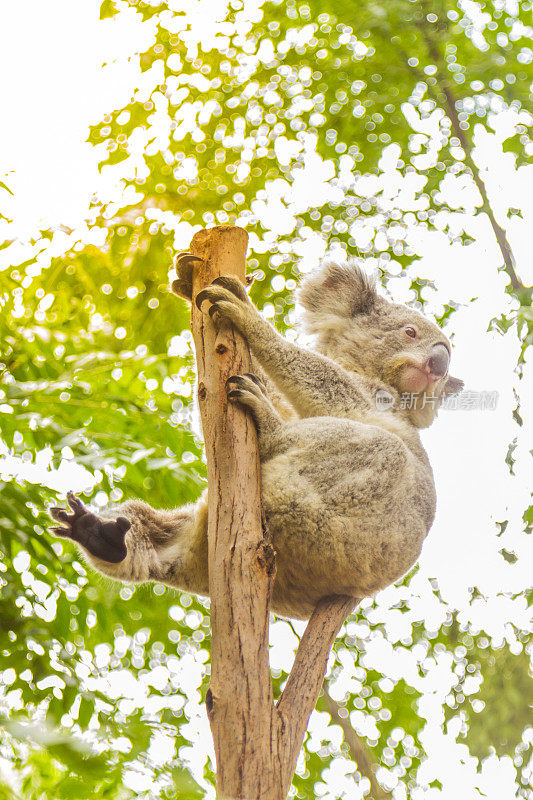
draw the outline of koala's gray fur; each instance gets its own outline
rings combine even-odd
[[[459,391],[463,383],[448,376],[450,344],[439,328],[412,309],[390,303],[377,294],[374,284],[354,261],[344,266],[328,263],[303,280],[297,296],[305,310],[304,325],[317,339],[315,352],[288,342],[259,315],[236,278],[220,278],[198,295],[197,302],[231,320],[245,336],[255,358],[282,400],[283,410],[256,375],[230,378],[228,398],[250,408],[257,425],[261,462],[262,487],[267,524],[277,556],[277,570],[272,603],[273,611],[289,617],[308,618],[320,597],[337,593],[358,598],[373,594],[401,577],[416,561],[435,514],[435,491],[430,463],[420,441],[418,429],[432,424],[442,395]],[[158,581],[197,594],[208,595],[206,496],[193,505],[171,510],[156,510],[135,499],[95,517],[70,495],[74,516],[54,508],[51,515],[65,526],[54,530],[77,541],[97,569],[115,579],[137,582]],[[375,395],[385,397],[391,404],[379,411]],[[400,402],[404,392],[411,392],[411,403]]]

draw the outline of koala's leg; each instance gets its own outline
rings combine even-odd
[[[267,396],[265,384],[260,377],[250,373],[242,375],[231,376],[226,383],[226,388],[229,400],[240,404],[248,408],[251,412],[257,429],[260,457],[262,461],[269,459],[279,442],[284,423]]]
[[[205,494],[195,505],[189,505],[171,510],[156,510],[147,504],[136,500],[129,501],[112,509],[106,509],[97,515],[90,512],[72,492],[67,497],[73,513],[69,514],[62,508],[51,508],[48,513],[63,526],[51,529],[58,536],[69,538],[76,542],[91,565],[104,574],[114,579],[129,582],[159,581],[183,590],[204,595],[208,594],[207,537],[207,498]]]
[[[249,300],[243,285],[236,278],[221,276],[197,295],[196,302],[200,308],[204,301],[209,301],[208,314],[229,318],[242,332],[258,361],[301,416],[345,416],[356,408],[364,413],[372,411],[372,399],[367,395],[362,381],[325,356],[301,348],[285,339],[262,317]]]

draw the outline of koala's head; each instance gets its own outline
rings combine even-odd
[[[417,311],[402,305],[392,304],[377,294],[374,281],[354,261],[344,265],[325,263],[317,272],[303,279],[298,292],[298,299],[305,309],[304,324],[308,332],[318,336],[317,348],[349,370],[356,371],[370,378],[384,382],[409,399],[405,409],[416,427],[425,427],[431,424],[439,407],[438,398],[461,391],[464,383],[448,374],[451,350],[450,343],[440,328]]]

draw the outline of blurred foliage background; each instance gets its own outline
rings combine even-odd
[[[249,268],[259,270],[251,297],[290,336],[294,320],[291,295],[303,265],[327,251],[364,254],[386,283],[391,276],[408,276],[412,302],[424,306],[435,287],[417,272],[408,232],[438,230],[466,248],[474,239],[466,217],[473,213],[495,244],[509,302],[494,315],[493,329],[517,335],[516,379],[519,384],[532,340],[531,291],[524,287],[507,231],[520,209],[498,208],[474,146],[506,120],[501,149],[516,169],[531,159],[532,34],[530,1],[387,0],[226,3],[178,3],[171,0],[103,0],[101,19],[132,11],[152,32],[151,48],[139,55],[142,77],[129,105],[113,110],[89,132],[104,169],[118,176],[122,192],[111,200],[95,196],[87,223],[78,230],[44,231],[27,245],[25,261],[13,260],[0,274],[0,431],[2,490],[0,494],[0,798],[196,798],[213,796],[214,777],[209,730],[202,704],[209,681],[209,604],[159,586],[119,587],[89,572],[70,545],[51,538],[44,509],[73,484],[98,506],[136,495],[159,507],[195,500],[205,485],[205,469],[192,407],[194,367],[186,304],[168,294],[168,275],[175,250],[186,249],[194,231],[209,224],[243,224],[250,233]],[[426,751],[427,707],[423,688],[440,669],[445,690],[437,712],[441,732],[461,747],[459,797],[490,797],[492,765],[509,774],[510,797],[532,797],[531,634],[528,590],[505,593],[521,610],[497,643],[464,609],[485,600],[475,585],[461,608],[442,600],[437,579],[428,584],[438,623],[431,625],[411,607],[411,575],[390,594],[382,612],[379,599],[366,601],[335,643],[326,690],[312,719],[291,791],[298,797],[441,798],[444,777]],[[283,686],[302,627],[279,620],[272,625],[272,663],[276,694]],[[518,437],[526,413],[517,388],[514,418]],[[522,507],[522,536],[531,535],[533,508]],[[440,322],[453,318],[456,305],[452,296],[440,308]],[[406,675],[390,675],[388,660],[405,659]],[[367,654],[378,643],[385,657],[381,667]],[[517,440],[509,441],[508,469],[512,474]],[[474,208],[466,201],[473,185],[477,191]],[[514,564],[516,553],[503,549],[503,559]],[[8,238],[0,245],[7,256],[13,244]],[[392,618],[403,634],[390,636]]]

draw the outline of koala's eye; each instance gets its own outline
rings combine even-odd
[[[408,336],[413,339],[417,337],[417,332],[415,328],[411,326],[407,326],[404,330],[407,336]]]

